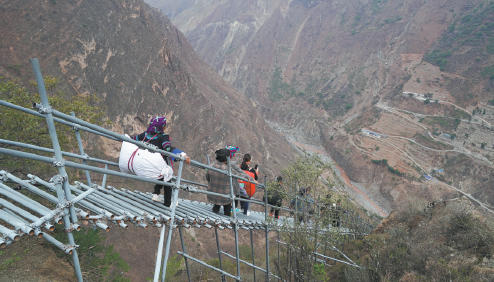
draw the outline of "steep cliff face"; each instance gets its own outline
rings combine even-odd
[[[152,5],[161,9],[186,36],[202,58],[225,79],[262,107],[262,113],[268,122],[288,139],[311,146],[316,150],[325,149],[349,175],[350,179],[388,211],[412,199],[448,198],[457,193],[470,193],[489,203],[494,203],[494,199],[480,187],[490,179],[479,172],[492,167],[492,114],[491,99],[494,63],[492,36],[492,3],[483,1],[439,1],[409,0],[396,2],[383,0],[353,1],[264,1],[260,0],[244,1],[200,0],[177,3],[167,0],[147,0]],[[460,171],[468,171],[470,164],[477,168],[470,174],[451,171],[446,164],[451,164],[450,155],[464,154],[468,160]],[[432,181],[425,182],[422,176],[445,166],[445,171]],[[388,139],[362,133],[361,128],[373,129],[379,134],[393,136]],[[389,166],[376,167],[372,160],[389,160]]]
[[[254,104],[226,82],[198,57],[182,33],[159,11],[138,0],[120,1],[10,1],[0,0],[0,75],[19,79],[26,85],[34,79],[29,61],[33,57],[39,58],[43,75],[58,77],[61,81],[60,89],[70,95],[85,95],[95,92],[102,100],[102,105],[107,107],[106,115],[114,122],[110,129],[120,133],[136,134],[146,129],[149,119],[157,115],[166,115],[168,122],[168,128],[173,144],[188,153],[191,158],[206,162],[205,153],[213,154],[215,150],[228,144],[239,146],[242,153],[251,153],[258,164],[270,175],[275,175],[295,157],[293,151],[281,135],[268,126]],[[159,235],[156,229],[144,230],[131,227],[125,231],[114,228],[107,234],[108,244],[112,244],[132,269],[127,276],[133,281],[143,281],[153,273]],[[120,142],[106,141],[90,136],[86,141],[86,150],[90,156],[118,157]],[[210,242],[211,233],[202,232],[186,237],[187,242]],[[193,255],[206,258],[215,256],[208,246],[188,250]],[[114,186],[151,191],[152,185],[134,185],[116,181]],[[205,172],[185,166],[189,179],[194,177],[202,181]],[[231,242],[223,247],[232,252]],[[93,180],[101,180],[101,175],[93,175]],[[180,246],[176,240],[172,252]],[[222,236],[229,237],[229,233]]]
[[[354,105],[365,102],[364,97],[385,94],[387,87],[397,84],[396,78],[403,75],[397,72],[401,53],[424,53],[445,28],[455,12],[462,10],[462,3],[444,5],[447,1],[431,3],[427,1],[407,1],[396,3],[385,1],[365,1],[350,3],[345,1],[197,1],[176,7],[166,0],[149,1],[170,16],[173,22],[188,38],[198,53],[220,74],[248,96],[274,100],[291,97],[293,86],[296,96],[303,92],[303,98],[293,99],[320,101],[320,105],[332,116],[345,114],[349,109],[345,109],[346,103]],[[420,31],[430,21],[427,32]],[[357,90],[361,92],[360,96],[354,95]]]
[[[39,57],[44,74],[62,78],[62,89],[73,95],[85,95],[96,92],[102,98],[109,118],[114,122],[113,129],[119,132],[132,134],[143,132],[150,118],[157,115],[164,115],[168,118],[169,129],[174,143],[195,158],[203,160],[205,154],[227,144],[234,144],[240,147],[243,153],[251,152],[259,164],[263,165],[270,171],[278,171],[293,155],[283,138],[269,127],[258,113],[255,106],[242,95],[219,77],[197,56],[185,37],[170,22],[163,14],[140,1],[81,2],[59,1],[36,2],[30,1],[2,1],[0,64],[10,75],[27,81],[33,79],[29,63],[29,57]],[[92,146],[102,146],[107,155],[118,157],[119,144],[106,141],[99,145],[95,141]]]

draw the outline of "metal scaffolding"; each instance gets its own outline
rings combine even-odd
[[[54,154],[54,158],[0,147],[0,154],[39,161],[50,164],[58,169],[58,174],[46,181],[34,175],[28,175],[28,179],[21,179],[3,170],[0,171],[0,195],[16,203],[22,207],[0,198],[0,219],[13,228],[0,225],[0,247],[4,248],[8,245],[17,241],[24,235],[42,237],[68,254],[72,255],[75,271],[78,281],[83,281],[76,245],[72,232],[80,230],[79,220],[87,220],[95,227],[108,231],[108,223],[126,229],[130,223],[142,228],[157,227],[161,229],[155,268],[154,281],[161,281],[165,280],[166,271],[173,231],[178,229],[182,251],[176,252],[184,258],[189,282],[191,278],[188,261],[193,261],[220,273],[223,282],[228,277],[241,282],[240,263],[252,267],[255,282],[257,270],[265,273],[265,280],[281,280],[279,272],[276,276],[270,269],[269,232],[279,230],[278,221],[268,221],[268,207],[279,208],[268,204],[266,195],[263,201],[252,199],[239,199],[235,197],[232,183],[239,180],[250,181],[231,173],[230,157],[228,160],[228,171],[220,170],[208,165],[192,160],[191,165],[196,168],[206,169],[227,175],[230,180],[230,195],[225,195],[201,190],[208,185],[181,178],[185,158],[157,148],[76,118],[74,114],[66,115],[52,108],[49,104],[39,64],[37,59],[31,59],[42,104],[33,104],[34,111],[0,100],[0,106],[5,106],[38,116],[46,119],[53,149],[0,139],[2,144]],[[119,166],[115,162],[89,157],[84,151],[80,130],[118,141],[125,141],[136,145],[140,148],[175,158],[179,163],[176,176],[169,182],[136,176],[109,169],[109,166]],[[219,269],[187,254],[181,228],[192,228],[214,229],[219,261]],[[152,200],[152,194],[122,188],[118,189],[106,185],[107,174],[139,181],[172,187],[172,204],[170,208]],[[232,203],[232,218],[212,211],[212,205],[178,198],[179,190],[218,196],[230,199]],[[358,267],[356,263],[351,260],[336,247],[318,244],[317,250],[311,254],[314,261],[328,265],[327,261],[339,262]],[[60,148],[55,127],[55,121],[74,128],[80,154],[64,152]],[[266,254],[266,267],[256,266],[252,230],[261,230],[265,232]],[[239,254],[238,233],[240,229],[249,231],[252,254],[252,262],[241,260]],[[224,230],[233,230],[235,239],[235,255],[229,254],[221,250],[218,232]],[[365,222],[357,221],[352,213],[352,220],[347,220],[347,228],[339,228],[339,233],[346,239],[350,236],[365,234],[368,230],[356,232],[356,225],[365,226]],[[264,212],[251,212],[249,216],[236,212],[235,199],[264,206]],[[65,167],[85,170],[87,183],[77,182],[70,184]],[[46,233],[54,230],[54,224],[63,224],[69,241],[66,246]],[[14,182],[19,187],[39,196],[52,203],[52,208],[35,201],[7,185]],[[236,274],[227,273],[222,267],[222,257],[228,257],[236,261]],[[89,171],[104,174],[101,186],[91,181]],[[326,255],[326,248],[341,253],[345,259],[337,259]],[[82,160],[82,164],[66,160],[63,156]],[[257,184],[257,188],[266,191],[266,177],[263,184]],[[106,166],[104,168],[88,165],[90,161]],[[287,244],[278,240],[273,241],[278,244],[278,266],[279,264],[279,244]],[[281,210],[296,212],[283,206]],[[324,248],[324,252],[317,252],[318,248]],[[46,191],[55,191],[55,196]],[[290,251],[297,252],[295,247]],[[32,212],[42,216],[36,216]]]

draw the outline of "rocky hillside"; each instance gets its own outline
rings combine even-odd
[[[61,82],[59,89],[70,96],[96,93],[102,100],[101,106],[106,106],[106,114],[114,122],[110,129],[123,133],[135,134],[144,131],[151,116],[163,115],[167,117],[173,144],[187,152],[194,159],[206,162],[205,154],[228,144],[239,146],[242,153],[251,153],[258,164],[270,175],[275,175],[294,158],[294,152],[283,137],[266,124],[255,105],[226,82],[198,57],[184,35],[159,11],[138,0],[128,1],[35,1],[25,0],[12,2],[0,0],[0,75],[9,78],[16,78],[27,87],[34,78],[29,60],[33,57],[39,58],[43,74],[59,78]],[[110,231],[107,244],[114,244],[116,250],[132,268],[127,276],[133,281],[144,281],[153,274],[159,233],[157,229],[145,230],[134,228],[124,231],[115,228]],[[110,158],[117,157],[121,143],[90,137],[84,143],[89,155]],[[135,186],[122,182],[114,182],[114,186],[151,191],[152,185]],[[189,176],[203,180],[204,172],[185,167]],[[198,247],[191,251],[194,255],[199,254],[208,257],[208,249]],[[203,241],[202,234],[187,236],[188,241]],[[101,175],[93,175],[93,181],[101,180]],[[224,244],[227,251],[232,245]]]
[[[167,117],[173,142],[195,159],[205,160],[205,154],[227,144],[234,144],[240,147],[243,153],[251,152],[258,163],[269,171],[276,172],[294,156],[282,137],[270,128],[258,113],[254,105],[218,76],[197,56],[185,37],[170,22],[164,15],[140,1],[93,2],[48,1],[44,2],[22,1],[2,1],[0,35],[2,39],[0,46],[0,65],[4,70],[2,75],[19,78],[25,82],[34,79],[30,66],[29,57],[39,57],[44,75],[60,77],[63,90],[71,95],[84,95],[95,93],[102,98],[108,116],[114,123],[112,129],[118,132],[133,134],[141,132],[145,129],[150,118],[157,115],[163,115]],[[89,145],[102,148],[108,156],[118,157],[119,143],[95,140]]]
[[[367,195],[389,213],[411,199],[429,200],[452,197],[458,193],[465,193],[482,203],[494,204],[491,192],[484,189],[490,180],[492,139],[491,115],[493,54],[492,47],[492,3],[488,1],[436,1],[414,0],[397,1],[375,0],[354,2],[342,1],[261,1],[202,0],[192,1],[147,0],[152,5],[161,9],[186,36],[199,54],[224,78],[265,109],[262,113],[268,122],[289,140],[312,147],[314,151],[325,150],[349,176],[356,188]],[[422,175],[430,175],[435,169],[444,170],[430,182]],[[376,131],[377,135],[362,134],[362,128]],[[375,165],[384,158],[387,164]],[[377,137],[382,135],[391,136],[386,139]],[[359,192],[348,192],[356,197]]]
[[[353,241],[347,250],[353,254],[352,258],[361,262],[362,269],[341,265],[336,266],[333,270],[332,275],[335,280],[345,277],[345,281],[406,281],[410,282],[421,281],[492,281],[494,277],[494,271],[492,258],[494,234],[492,226],[475,208],[465,197],[428,204],[412,204],[400,211],[393,214],[369,236]]]

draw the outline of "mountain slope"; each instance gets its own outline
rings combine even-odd
[[[491,192],[482,188],[489,184],[492,166],[491,117],[493,110],[489,104],[492,99],[492,66],[494,59],[492,52],[492,4],[488,1],[438,1],[410,0],[397,2],[376,0],[355,2],[341,1],[265,1],[259,0],[241,1],[208,0],[186,1],[178,4],[168,0],[147,0],[152,5],[161,9],[186,36],[203,59],[228,81],[263,108],[262,113],[269,123],[291,141],[305,144],[317,151],[326,150],[361,190],[388,212],[411,200],[449,198],[465,192],[483,203],[494,204]],[[371,138],[360,131],[363,127],[394,138],[390,139]],[[432,181],[426,181],[422,176],[444,167],[444,172]],[[389,167],[371,163],[383,159],[389,160]],[[462,159],[460,169],[455,166],[457,160]]]
[[[362,282],[387,280],[392,281],[491,281],[494,277],[494,271],[492,261],[492,245],[494,238],[492,226],[489,221],[485,220],[470,202],[465,197],[431,203],[411,204],[405,209],[392,214],[370,235],[354,241],[347,247],[357,261],[361,261],[360,269],[343,265],[336,266],[333,270],[332,275],[335,280],[343,276],[348,281],[358,281]]]
[[[205,153],[211,153],[212,149],[229,144],[237,144],[244,153],[251,152],[260,164],[264,164],[268,170],[277,171],[280,167],[273,164],[272,156],[277,156],[277,162],[285,162],[293,157],[288,146],[279,135],[269,128],[257,113],[254,106],[238,92],[222,80],[205,64],[198,57],[183,35],[160,13],[148,7],[141,1],[131,1],[96,3],[54,1],[34,4],[30,1],[19,1],[14,4],[3,0],[2,13],[2,40],[0,65],[13,77],[20,77],[25,81],[33,79],[28,57],[39,57],[44,75],[62,77],[62,89],[71,94],[85,95],[89,93],[95,93],[104,98],[103,102],[107,109],[107,115],[114,122],[113,129],[122,132],[134,134],[142,131],[151,117],[161,114],[167,116],[174,143],[195,158],[203,159]],[[115,157],[118,153],[116,144],[107,144],[105,152]]]
[[[168,120],[168,129],[172,138],[172,144],[184,150],[190,157],[199,161],[206,161],[205,153],[214,154],[214,150],[229,144],[241,147],[240,156],[244,153],[251,153],[258,164],[271,176],[276,174],[294,158],[294,152],[282,137],[268,126],[253,104],[220,77],[196,55],[193,49],[181,32],[176,29],[164,15],[141,1],[32,1],[24,0],[15,2],[2,0],[0,4],[0,75],[20,79],[25,86],[34,79],[29,61],[33,57],[39,58],[43,75],[59,77],[61,81],[60,89],[70,95],[86,95],[94,92],[103,100],[101,105],[107,107],[107,115],[113,122],[111,129],[120,133],[136,134],[146,129],[149,119],[157,115],[165,115]],[[114,244],[116,250],[132,268],[128,275],[131,281],[144,281],[153,274],[159,235],[157,229],[145,230],[131,227],[125,231],[114,228],[107,235],[107,244]],[[118,157],[120,143],[88,136],[85,140],[85,148],[88,155],[106,158]],[[151,191],[153,185],[136,185],[109,177],[109,185],[145,191]],[[187,178],[203,181],[204,171],[186,167]],[[208,249],[197,248],[188,251],[193,255],[208,257]],[[92,174],[92,181],[101,181],[101,175]],[[179,243],[175,242],[173,251],[178,250]],[[194,237],[208,236],[202,232]]]

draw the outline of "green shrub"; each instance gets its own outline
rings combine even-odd
[[[175,256],[169,256],[167,263],[166,273],[165,282],[170,282],[175,280],[174,277],[180,269],[182,265],[183,261],[182,257],[178,255],[173,255]],[[161,276],[162,271],[159,275]]]
[[[461,21],[464,23],[469,22],[471,20],[471,16],[469,15],[465,15],[467,16],[462,17]]]
[[[441,50],[436,49],[430,54],[426,55],[426,61],[427,61],[434,65],[445,68],[447,64],[447,60],[444,58],[447,58],[451,56],[453,51],[449,50],[445,52],[441,52]]]
[[[0,124],[2,124],[2,129],[0,132],[0,139],[5,139],[15,141],[19,141],[42,147],[50,147],[52,143],[47,128],[46,122],[36,116],[27,114],[17,110],[3,107],[0,110]],[[71,97],[58,89],[56,88],[60,83],[59,79],[55,77],[45,76],[44,81],[50,104],[54,109],[67,114],[73,110],[78,118],[93,123],[102,124],[105,115],[104,108],[96,106],[101,101],[94,93],[86,96],[78,95]],[[39,102],[40,98],[37,91],[29,91],[38,85],[34,82],[29,84],[33,87],[27,88],[23,87],[20,80],[16,79],[9,79],[0,75],[0,99],[13,104],[27,108],[31,108],[33,102]],[[4,168],[24,174],[24,170],[42,177],[51,170],[50,166],[42,164],[31,160],[2,156],[0,159],[0,167]],[[73,136],[73,130],[69,127],[59,124],[55,125],[57,131],[60,145],[63,151],[71,151],[77,147],[77,143],[72,142],[70,136]],[[13,65],[11,69],[16,70],[20,65]],[[112,123],[106,118],[108,124]]]
[[[494,65],[490,65],[492,66],[486,67],[484,68],[482,72],[482,75],[488,76],[492,79],[494,79],[493,77],[494,75]]]
[[[401,176],[402,174],[399,170],[395,169],[392,167],[388,165],[388,169],[391,173],[398,174],[396,175]]]
[[[488,52],[491,54],[494,54],[494,42],[489,43],[486,47],[487,51]]]
[[[286,83],[284,81],[282,77],[282,72],[280,68],[276,68],[273,73],[273,75],[270,81],[269,88],[268,87],[269,92],[268,96],[270,100],[275,101],[283,98],[283,94],[288,93],[289,95],[293,91],[294,91],[293,87]]]

